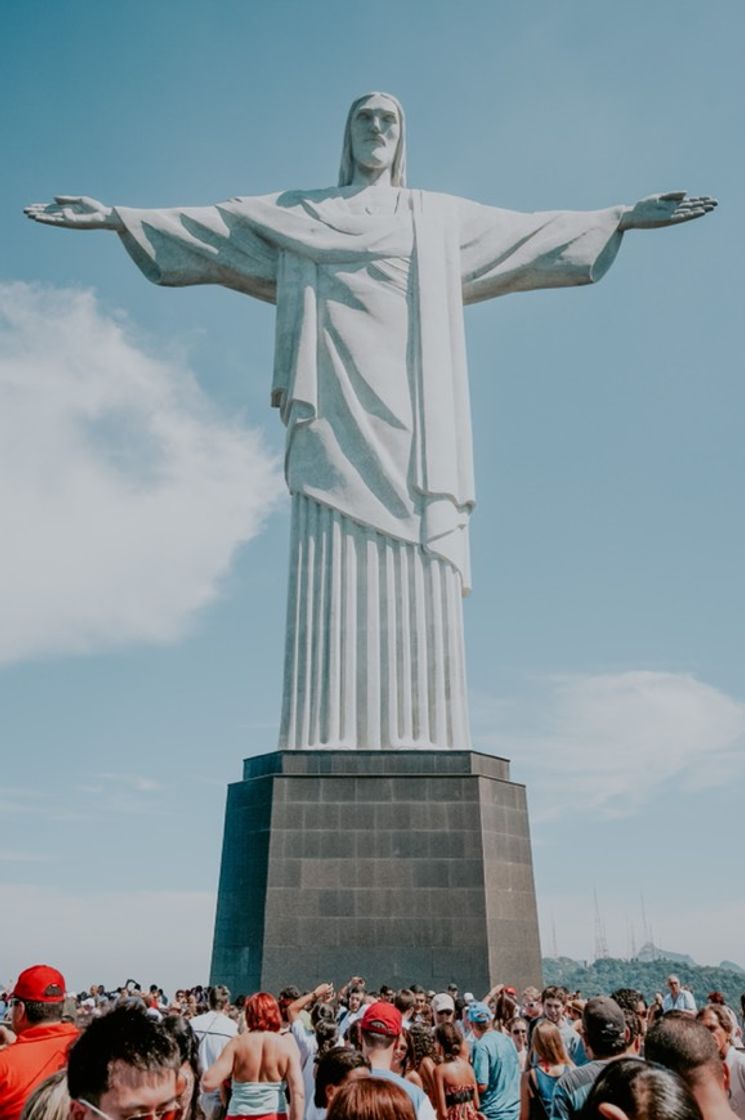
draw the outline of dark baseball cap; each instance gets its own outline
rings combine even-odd
[[[626,1020],[622,1010],[615,1000],[609,997],[602,996],[588,999],[583,1011],[583,1022],[585,1038],[593,1052],[604,1053],[615,1048],[624,1040],[626,1029]]]

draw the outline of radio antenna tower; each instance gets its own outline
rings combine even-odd
[[[555,916],[552,912],[552,954],[554,959],[558,959],[559,956],[556,929]]]
[[[594,897],[595,931],[595,950],[594,952],[595,960],[605,959],[609,957],[604,923],[601,916],[598,900],[597,891],[594,887],[593,893]]]

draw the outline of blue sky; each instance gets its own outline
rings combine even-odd
[[[641,893],[657,942],[708,963],[740,958],[745,905],[732,886],[740,852],[745,713],[741,220],[743,71],[741,60],[745,13],[739,0],[668,0],[423,3],[176,2],[112,4],[10,0],[0,14],[5,56],[0,82],[6,112],[0,214],[0,533],[0,732],[3,749],[0,854],[4,931],[0,978],[10,978],[33,957],[58,963],[76,986],[137,976],[172,986],[206,978],[226,783],[239,778],[241,757],[274,749],[277,734],[289,520],[279,472],[283,430],[268,405],[273,343],[273,309],[220,289],[159,290],[143,280],[112,234],[47,230],[24,221],[21,206],[69,191],[133,206],[187,204],[335,181],[344,116],[351,98],[372,87],[399,95],[409,116],[409,183],[515,209],[596,208],[679,187],[720,197],[717,214],[676,230],[629,234],[611,271],[598,287],[507,297],[466,312],[479,500],[473,521],[474,591],[465,606],[474,745],[511,756],[513,778],[528,782],[544,948],[584,958],[593,954],[593,885],[597,890],[611,952],[624,956],[642,938]]]

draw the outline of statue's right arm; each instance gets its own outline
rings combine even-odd
[[[24,212],[30,219],[40,223],[74,229],[104,229],[119,232],[124,228],[114,208],[105,205],[95,199],[85,196],[72,196],[63,195],[56,196],[53,203],[35,203],[24,208]]]

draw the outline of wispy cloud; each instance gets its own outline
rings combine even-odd
[[[745,774],[745,704],[688,674],[636,670],[612,674],[559,676],[532,682],[527,692],[508,701],[476,697],[476,739],[482,746],[512,758],[515,775],[529,782],[535,819],[559,818],[569,806],[581,805],[584,812],[607,818],[626,816],[637,812],[657,794],[673,785],[688,790],[719,787]]]
[[[104,313],[91,292],[43,289],[17,283],[0,285],[0,533],[4,543],[0,587],[0,663],[55,653],[85,652],[133,642],[168,642],[182,636],[195,612],[213,600],[238,546],[255,536],[282,489],[276,463],[253,430],[218,415],[183,362],[146,352],[124,320]]]

